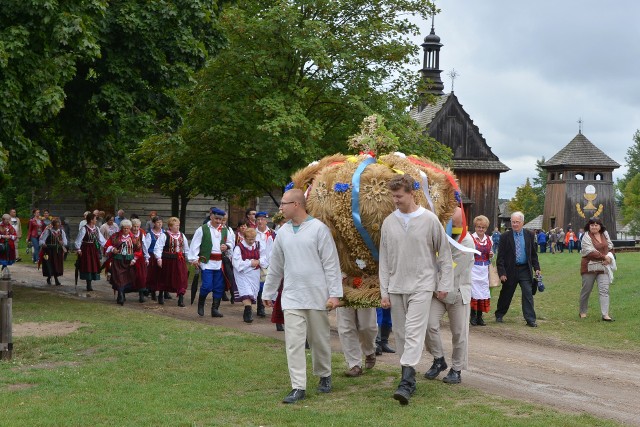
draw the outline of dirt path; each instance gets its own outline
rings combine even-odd
[[[601,418],[608,418],[631,425],[640,425],[640,355],[635,353],[600,350],[577,346],[540,336],[539,331],[544,325],[535,332],[524,327],[516,331],[492,323],[486,327],[474,327],[470,333],[469,362],[470,368],[462,373],[464,385],[487,393],[544,405],[563,411],[579,413],[588,413]],[[199,318],[195,312],[195,306],[177,307],[175,298],[168,301],[162,306],[150,301],[141,305],[133,293],[123,308],[150,311],[161,315],[213,325],[219,325],[284,340],[284,333],[276,331],[268,319],[258,319],[249,325],[242,322],[242,306],[224,303],[221,309],[225,316],[221,319]],[[110,286],[103,280],[94,285],[95,291],[89,295],[78,286],[80,292],[76,295],[70,274],[63,278],[61,287],[47,286],[39,271],[32,264],[18,263],[11,268],[14,281],[17,285],[49,290],[75,298],[89,298],[98,302],[116,304]],[[378,362],[398,367],[398,358],[394,355],[386,354],[378,358]],[[417,370],[422,375],[431,365],[431,356],[426,352]],[[331,330],[333,351],[340,352],[340,345],[335,327]],[[448,343],[446,355],[450,355],[450,336],[444,327],[444,342]],[[338,373],[343,369],[335,367]],[[335,314],[331,321],[335,324]]]

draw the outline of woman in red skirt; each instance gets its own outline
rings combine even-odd
[[[131,234],[132,222],[126,219],[121,221],[119,232],[115,233],[110,237],[105,246],[105,251],[110,261],[110,282],[113,289],[117,291],[117,303],[123,306],[125,299],[124,293],[126,289],[132,286],[136,277],[136,265],[135,253],[141,245],[141,241],[135,242]]]
[[[61,285],[58,277],[63,275],[63,263],[67,245],[67,237],[58,218],[54,218],[51,222],[51,225],[45,229],[40,238],[40,246],[43,253],[42,258],[42,272],[44,277],[47,277],[47,284],[51,286],[51,277],[54,277],[56,287]]]
[[[131,220],[132,225],[131,232],[132,238],[134,241],[134,247],[138,248],[134,253],[136,263],[135,261],[136,278],[130,291],[137,291],[139,295],[139,302],[142,303],[145,301],[144,295],[146,290],[147,270],[149,262],[149,256],[148,249],[145,243],[146,232],[141,227],[141,222],[137,217]]]
[[[0,265],[2,265],[2,270],[15,263],[16,258],[15,243],[17,236],[16,230],[11,224],[11,218],[9,214],[4,214],[0,223]]]
[[[87,291],[93,291],[92,284],[92,280],[100,280],[100,268],[101,250],[107,242],[104,237],[99,231],[96,225],[96,216],[92,213],[88,213],[86,217],[87,224],[80,228],[75,244],[76,249],[78,256],[78,266],[81,280],[86,280],[87,286]]]
[[[160,273],[158,280],[158,300],[158,304],[164,304],[163,291],[176,292],[178,296],[178,306],[184,307],[184,297],[187,287],[187,254],[189,250],[188,241],[185,235],[180,232],[180,220],[174,216],[168,219],[168,226],[169,230],[161,235],[156,242],[154,253],[157,260]]]
[[[147,251],[149,255],[149,262],[147,272],[146,286],[150,293],[153,300],[156,301],[156,292],[158,289],[158,280],[160,272],[158,265],[156,256],[154,252],[158,239],[164,234],[163,225],[163,218],[156,216],[151,219],[153,225],[150,231],[145,236],[145,246],[147,247]]]

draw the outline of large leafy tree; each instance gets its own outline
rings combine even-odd
[[[138,2],[133,0],[66,2],[7,0],[0,9],[0,21],[4,29],[0,34],[0,70],[3,78],[1,95],[5,103],[1,111],[3,146],[11,146],[11,175],[15,178],[19,169],[33,171],[33,177],[46,176],[49,182],[68,191],[74,189],[85,195],[88,203],[100,198],[111,198],[132,185],[135,177],[130,155],[145,136],[166,128],[177,128],[181,121],[175,90],[190,81],[194,71],[204,65],[210,54],[222,46],[223,38],[216,24],[222,1],[200,0],[170,0]]]
[[[637,173],[634,177],[629,180],[624,190],[624,203],[622,207],[622,212],[625,222],[630,225],[630,230],[633,235],[640,235],[640,173]]]
[[[531,184],[529,178],[527,178],[525,184],[517,188],[514,198],[509,203],[509,208],[512,212],[517,211],[521,211],[525,216],[525,223],[537,217],[543,213],[538,194]]]
[[[623,177],[617,180],[615,188],[616,190],[616,196],[619,206],[623,206],[625,204],[624,200],[626,197],[626,189],[628,184],[634,177],[640,173],[640,130],[637,130],[633,136],[633,144],[628,148],[625,160],[627,163],[627,171]],[[626,215],[624,220],[627,220]]]
[[[198,84],[191,90],[184,125],[180,131],[181,138],[190,147],[192,168],[189,177],[190,184],[202,193],[224,197],[269,192],[275,187],[286,184],[292,171],[326,154],[347,151],[347,137],[357,132],[362,118],[376,112],[386,117],[389,129],[399,136],[411,135],[410,143],[415,144],[421,139],[419,128],[407,116],[408,108],[416,93],[417,73],[407,70],[419,48],[408,37],[419,32],[417,25],[409,19],[410,15],[426,16],[436,10],[427,0],[310,0],[274,1],[240,0],[223,14],[221,22],[229,41],[227,48],[211,61],[197,76]],[[444,159],[450,158],[451,154],[429,139],[426,150]]]

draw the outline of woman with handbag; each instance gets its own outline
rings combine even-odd
[[[593,288],[594,283],[597,282],[601,312],[603,321],[610,322],[614,320],[609,314],[609,292],[610,280],[607,268],[611,261],[607,254],[613,250],[613,245],[605,228],[600,219],[596,218],[591,218],[585,226],[586,232],[582,240],[581,257],[582,255],[580,271],[582,278],[582,288],[580,296],[580,310],[579,314],[580,318],[586,318],[587,314],[589,297]]]

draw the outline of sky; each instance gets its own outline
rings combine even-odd
[[[582,132],[589,140],[622,166],[614,172],[614,181],[626,172],[625,158],[627,150],[633,143],[633,135],[640,125],[640,0],[618,0],[607,2],[589,0],[523,1],[501,0],[440,0],[435,2],[441,13],[435,16],[435,32],[441,39],[440,64],[446,94],[451,91],[451,80],[447,74],[454,68],[458,75],[454,83],[454,92],[492,150],[512,171],[501,174],[499,198],[513,198],[517,187],[523,185],[527,177],[534,178],[536,160],[542,157],[548,160],[573,139],[579,131],[578,119],[583,119]],[[420,21],[424,33],[416,41],[419,45],[431,29],[431,22]]]

